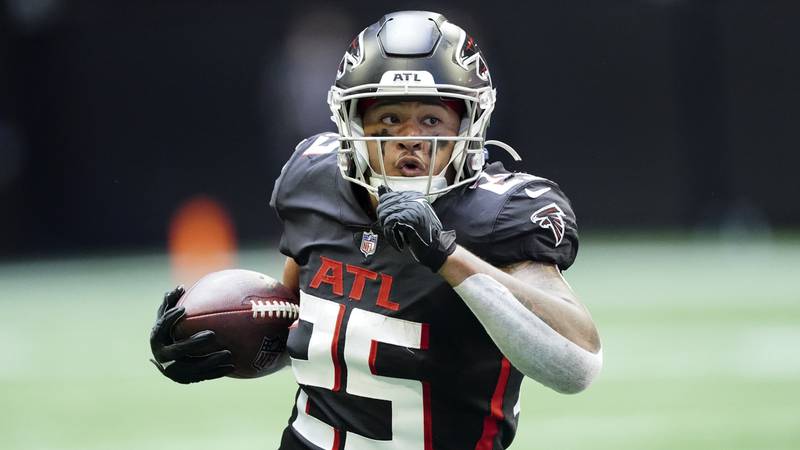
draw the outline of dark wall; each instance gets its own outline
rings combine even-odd
[[[60,2],[37,16],[20,7],[25,0],[5,0],[0,23],[0,252],[5,255],[38,251],[162,245],[170,217],[183,200],[204,192],[229,207],[239,234],[246,239],[275,239],[279,224],[266,204],[274,178],[298,139],[333,124],[313,118],[327,115],[324,96],[349,37],[396,6],[352,4],[354,12],[324,4],[278,5],[260,1]],[[573,200],[583,229],[726,227],[793,227],[800,225],[795,168],[800,161],[797,132],[800,72],[797,2],[695,1],[644,1],[496,3],[438,4],[441,11],[475,35],[487,57],[500,96],[490,135],[514,145],[525,159],[513,167],[557,180]],[[332,51],[317,54],[302,45],[302,35],[325,32],[335,37]],[[429,2],[402,6],[434,9]],[[316,13],[336,20],[312,20]],[[302,94],[317,91],[308,101]]]

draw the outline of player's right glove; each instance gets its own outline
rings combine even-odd
[[[185,315],[185,308],[175,306],[180,298],[185,293],[183,286],[178,286],[173,290],[166,293],[157,314],[157,319],[150,336],[150,344],[154,359],[150,360],[159,370],[162,374],[176,382],[186,384],[222,377],[232,372],[234,368],[231,357],[231,352],[225,349],[209,352],[208,348],[219,348],[215,343],[215,336],[213,331],[207,330],[199,332],[186,339],[176,341],[173,337],[172,331],[177,321]]]

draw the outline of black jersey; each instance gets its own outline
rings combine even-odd
[[[352,184],[340,176],[336,162],[337,136],[327,132],[302,141],[276,181],[271,202],[285,225],[279,249],[300,265],[300,317],[290,332],[287,347],[299,387],[293,411],[281,443],[281,449],[395,449],[399,450],[504,449],[511,443],[516,430],[521,373],[510,364],[460,298],[441,277],[390,246],[383,237],[372,232],[373,221],[360,205]],[[456,230],[458,243],[491,263],[499,266],[526,260],[550,261],[565,270],[573,261],[579,245],[574,216],[568,201],[554,182],[525,174],[508,172],[498,163],[489,165],[475,184],[457,189],[440,197],[433,205],[445,228]]]

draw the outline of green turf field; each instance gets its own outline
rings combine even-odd
[[[595,317],[604,342],[605,368],[591,389],[575,396],[558,395],[529,381],[523,386],[522,413],[514,449],[743,449],[800,449],[800,239],[788,238],[743,245],[696,239],[585,239],[579,260],[566,276]],[[0,341],[4,353],[0,365],[0,449],[192,449],[275,449],[290,410],[294,389],[288,370],[260,380],[221,380],[183,387],[161,377],[149,362],[148,333],[161,295],[172,283],[164,255],[96,257],[0,264]],[[272,248],[243,252],[237,265],[278,276],[280,268],[278,254]]]

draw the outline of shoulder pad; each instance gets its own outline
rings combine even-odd
[[[301,154],[304,156],[322,155],[334,152],[339,148],[338,134],[330,132],[323,132],[305,139],[298,144],[295,149],[295,154]]]
[[[275,181],[270,201],[270,205],[277,211],[280,217],[285,201],[286,193],[294,191],[296,187],[302,184],[304,179],[315,169],[319,170],[320,163],[333,155],[333,165],[335,165],[335,156],[339,147],[337,134],[329,132],[323,132],[305,139],[298,144],[290,158],[284,165],[279,176]]]
[[[282,253],[295,259],[300,264],[308,257],[309,242],[316,240],[320,231],[332,223],[369,226],[369,219],[364,213],[352,192],[350,184],[341,177],[337,163],[339,143],[337,133],[323,133],[311,137],[298,144],[292,156],[284,166],[279,177],[275,182],[270,203],[277,213],[284,225],[279,248]]]
[[[443,208],[447,221],[445,225],[456,229],[458,242],[486,260],[500,266],[527,260],[550,262],[558,265],[562,270],[568,268],[574,261],[578,247],[578,235],[576,219],[569,200],[556,183],[543,178],[523,173],[511,173],[492,165],[481,176],[478,182],[452,202]]]

